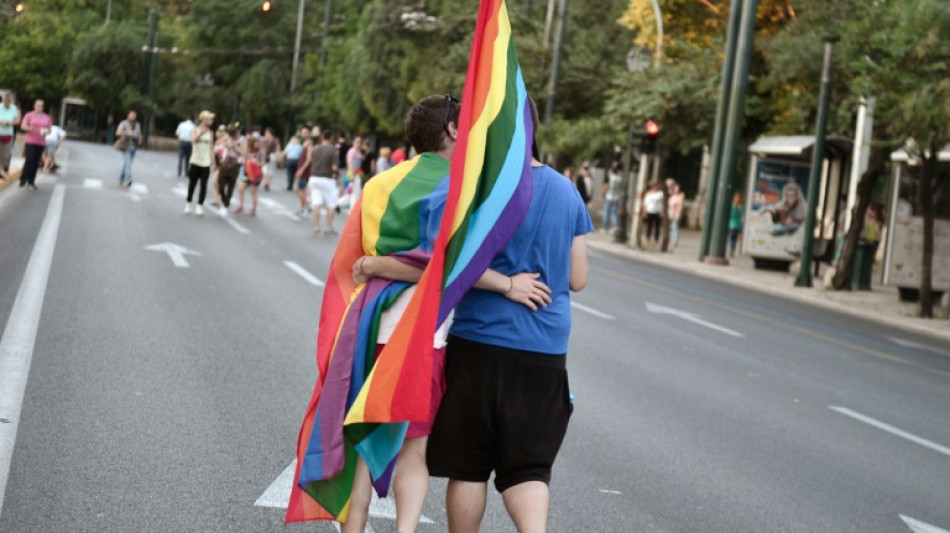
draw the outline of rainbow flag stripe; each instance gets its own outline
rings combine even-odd
[[[534,126],[521,70],[518,63],[505,2],[501,0],[483,0],[480,7],[462,102],[458,139],[451,166],[449,194],[433,254],[403,319],[378,359],[367,381],[345,419],[347,424],[424,420],[429,412],[431,373],[432,333],[489,266],[493,258],[507,243],[526,214],[532,195],[531,168],[531,147],[534,136]]]

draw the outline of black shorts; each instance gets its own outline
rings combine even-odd
[[[450,336],[446,354],[446,391],[428,441],[427,460],[430,475],[464,481],[486,482],[494,470],[496,489],[501,492],[515,485],[529,481],[549,483],[553,464],[564,438],[573,408],[570,398],[565,355],[553,355],[493,346]]]

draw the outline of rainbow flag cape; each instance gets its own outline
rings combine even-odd
[[[357,453],[367,462],[378,493],[385,494],[394,461],[403,440],[407,421],[426,421],[430,410],[434,332],[507,243],[526,214],[532,197],[531,156],[534,128],[523,77],[517,59],[504,0],[481,1],[463,97],[457,142],[446,187],[436,186],[418,206],[440,200],[438,194],[445,193],[440,225],[434,238],[429,231],[414,247],[388,251],[413,264],[427,266],[405,313],[379,358],[371,358],[378,315],[406,286],[377,279],[355,288],[349,269],[361,255],[383,251],[367,247],[376,229],[365,223],[372,217],[350,215],[333,260],[325,291],[318,336],[318,381],[298,438],[297,468],[286,520],[290,522],[324,519],[346,520]],[[370,195],[382,222],[397,204],[393,197],[400,186],[393,186],[387,198]],[[368,210],[367,205],[358,204],[357,211]],[[337,392],[331,400],[331,387]],[[398,224],[389,229],[399,232]]]

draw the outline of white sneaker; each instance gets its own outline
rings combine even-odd
[[[192,204],[190,203],[186,203],[184,210],[184,214],[188,215],[192,213]]]
[[[229,212],[228,208],[227,208],[223,206],[219,209],[219,216],[223,218],[227,217]]]
[[[199,217],[203,216],[204,213],[202,205],[198,204],[200,205],[196,205],[195,210],[195,215]]]

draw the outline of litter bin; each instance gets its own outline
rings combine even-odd
[[[860,241],[856,249],[852,273],[852,290],[872,290],[870,285],[875,253],[877,244],[872,242]]]

